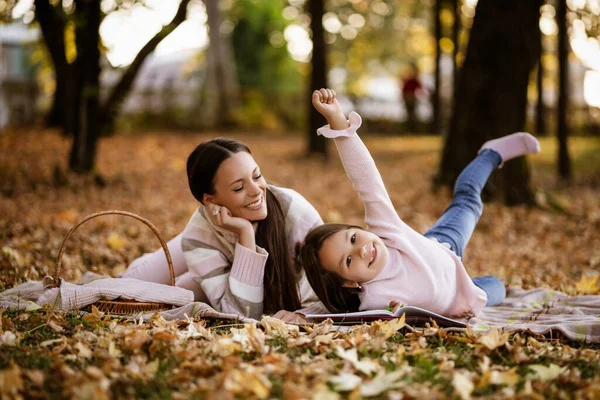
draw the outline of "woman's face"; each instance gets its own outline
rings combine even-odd
[[[233,154],[233,155],[222,162],[217,171],[214,178],[214,195],[205,194],[204,200],[207,200],[217,205],[225,207],[230,210],[232,216],[246,219],[250,221],[256,221],[265,219],[267,215],[266,182],[260,171],[260,170],[254,159],[249,153],[243,151]]]

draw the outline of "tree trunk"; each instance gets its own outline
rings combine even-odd
[[[536,122],[536,135],[540,136],[544,136],[548,133],[546,132],[545,115],[544,95],[543,86],[544,70],[542,58],[543,54],[543,46],[541,51],[538,63],[536,82],[537,88]]]
[[[204,0],[207,12],[210,44],[207,53],[206,73],[202,108],[204,116],[205,126],[213,128],[226,128],[232,126],[232,109],[239,104],[239,89],[233,56],[231,41],[220,32],[220,28],[222,19],[217,0]]]
[[[308,0],[308,11],[311,17],[312,42],[313,44],[311,64],[312,68],[309,94],[308,98],[311,99],[312,92],[319,89],[328,87],[327,82],[327,75],[326,48],[324,30],[322,23],[324,12],[324,0]],[[325,138],[316,134],[317,129],[326,124],[326,120],[312,105],[311,100],[309,100],[309,129],[308,133],[309,141],[308,152],[311,154],[320,154],[327,158],[327,143]]]
[[[70,98],[68,81],[72,76],[72,69],[66,60],[64,37],[65,24],[64,22],[65,18],[61,5],[54,6],[47,0],[34,0],[36,19],[40,26],[43,38],[50,56],[54,69],[56,85],[55,92],[53,95],[53,104],[51,110],[46,119],[47,126],[62,128],[65,133],[72,133],[72,126],[68,126],[67,121],[67,114],[70,112],[66,106]]]
[[[461,17],[461,0],[452,0],[452,5],[454,16],[454,20],[452,34],[452,38],[454,46],[453,53],[453,96],[456,92],[458,83],[459,70],[457,60],[460,49],[460,45]]]
[[[100,40],[99,30],[101,19],[100,1],[96,0],[76,0],[76,39],[77,57],[75,61],[77,72],[74,77],[77,83],[76,96],[77,100],[74,108],[78,110],[74,122],[76,127],[70,157],[69,166],[72,171],[79,173],[87,173],[92,171],[95,164],[96,146],[100,131],[99,110]]]
[[[132,87],[138,73],[147,57],[153,52],[159,43],[182,23],[186,19],[187,13],[187,7],[190,0],[181,0],[180,4],[176,13],[171,22],[163,27],[139,52],[131,64],[124,73],[121,79],[115,86],[110,93],[101,108],[100,119],[102,125],[100,130],[104,133],[108,133],[113,131],[115,122],[119,112],[126,97]]]
[[[440,79],[441,75],[440,66],[441,50],[440,45],[440,41],[442,37],[442,29],[440,17],[442,6],[442,0],[435,0],[434,11],[434,33],[436,42],[435,51],[435,70],[433,98],[432,99],[433,112],[432,131],[439,134],[441,130],[441,119],[440,86]]]
[[[558,138],[558,174],[561,179],[568,180],[572,179],[572,172],[567,140],[569,127],[567,120],[569,91],[568,68],[568,60],[569,50],[567,26],[567,9],[566,0],[558,0],[556,14],[558,29],[558,47],[559,69],[559,85],[558,108],[558,130],[557,134]]]
[[[66,85],[64,81],[65,74],[61,73],[55,72],[55,90],[52,96],[52,106],[46,118],[45,124],[47,127],[63,129],[65,125],[65,107]],[[55,71],[57,71],[56,64],[55,66]]]
[[[452,186],[462,170],[476,155],[481,145],[487,140],[522,130],[525,124],[527,100],[527,89],[530,72],[538,60],[540,50],[539,11],[541,0],[523,2],[519,0],[506,0],[499,2],[492,0],[480,0],[477,5],[466,56],[454,101],[454,110],[444,148],[437,179],[438,183]],[[528,168],[525,157],[509,162],[491,181],[487,188],[487,194],[503,193],[506,204],[534,204],[534,196],[530,187]]]

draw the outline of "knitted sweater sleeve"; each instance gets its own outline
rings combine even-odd
[[[264,297],[263,282],[265,265],[269,254],[263,249],[257,246],[257,251],[252,251],[236,242],[232,262],[230,262],[211,239],[212,232],[206,230],[199,226],[194,226],[193,218],[183,232],[182,243],[182,249],[189,271],[193,278],[202,288],[207,296],[212,307],[223,313],[232,313],[256,319],[260,319],[263,312],[263,301]]]
[[[367,226],[367,230],[385,239],[394,234],[402,233],[408,227],[400,218],[396,212],[386,189],[380,174],[370,153],[356,132],[362,122],[361,117],[353,111],[349,116],[350,126],[344,130],[333,130],[327,125],[317,130],[318,134],[334,139],[344,168],[365,206],[365,222]]]

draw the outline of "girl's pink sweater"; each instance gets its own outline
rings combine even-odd
[[[402,303],[427,309],[443,315],[456,316],[467,314],[477,314],[484,306],[488,298],[483,290],[474,285],[459,257],[444,244],[427,238],[414,230],[401,220],[394,208],[372,156],[356,132],[362,122],[361,117],[353,111],[349,117],[350,127],[344,130],[333,130],[327,125],[319,129],[318,133],[329,138],[335,138],[335,143],[346,172],[365,205],[365,222],[368,230],[381,238],[389,250],[389,260],[378,276],[368,282],[362,283],[362,291],[360,295],[360,310],[381,309],[388,307],[390,300],[397,300]]]

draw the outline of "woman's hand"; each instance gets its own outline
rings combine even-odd
[[[322,88],[322,89],[314,91],[312,95],[312,101],[314,108],[327,119],[331,129],[336,130],[342,130],[347,128],[349,124],[345,116],[344,116],[342,108],[336,98],[336,93],[331,89]]]
[[[213,203],[207,202],[206,207],[206,213],[215,226],[221,227],[238,235],[240,244],[249,249],[255,251],[256,247],[254,230],[250,221],[246,219],[232,216],[230,210],[225,207],[217,205]]]
[[[272,316],[275,318],[277,318],[288,324],[307,324],[308,322],[304,317],[302,314],[292,312],[285,310],[281,310],[279,311]]]

